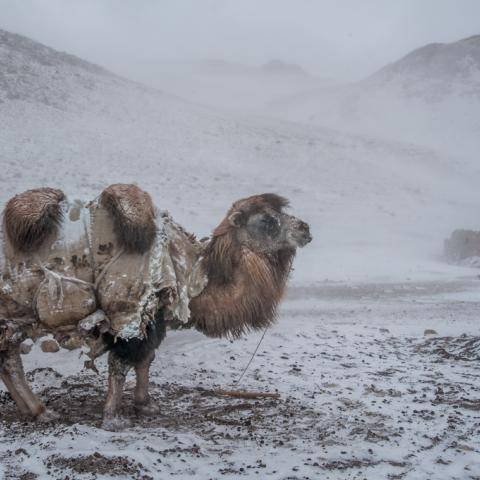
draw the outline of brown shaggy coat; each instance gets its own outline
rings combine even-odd
[[[239,245],[236,235],[236,228],[230,224],[229,218],[234,214],[242,216],[246,219],[250,215],[262,211],[266,206],[279,211],[288,204],[284,198],[274,194],[265,194],[252,197],[234,204],[225,218],[214,231],[210,242],[205,251],[204,266],[209,281],[207,286],[201,294],[191,300],[192,322],[198,330],[209,336],[216,337],[229,336],[235,339],[249,331],[264,328],[272,324],[276,318],[278,304],[282,298],[295,254],[295,248],[286,248],[273,253],[258,253],[244,245]]]

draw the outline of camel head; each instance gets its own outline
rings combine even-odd
[[[258,254],[267,254],[286,249],[294,249],[305,246],[312,240],[308,224],[293,216],[283,212],[284,208],[288,206],[288,202],[285,198],[275,194],[267,193],[249,197],[235,202],[228,212],[225,219],[214,232],[214,237],[229,233],[240,247],[245,247]]]
[[[286,199],[275,194],[267,193],[246,198],[234,203],[221,223],[214,231],[211,239],[205,250],[204,265],[208,280],[207,286],[199,296],[192,299],[190,304],[193,321],[197,329],[208,335],[217,337],[224,336],[235,338],[248,331],[262,329],[274,322],[278,304],[283,295],[288,277],[297,247],[303,247],[312,240],[308,224],[282,211],[289,204]]]
[[[238,243],[257,253],[272,253],[281,250],[302,247],[312,240],[308,224],[297,218],[282,211],[284,207],[288,206],[288,201],[277,194],[268,194],[257,195],[240,200],[234,203],[227,215],[228,224],[233,230]]]

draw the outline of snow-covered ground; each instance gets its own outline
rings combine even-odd
[[[128,381],[124,414],[131,417],[135,426],[117,434],[100,429],[102,404],[105,391],[105,361],[99,361],[100,376],[82,371],[78,352],[41,353],[37,347],[24,359],[36,391],[62,415],[59,423],[49,426],[17,421],[12,401],[4,394],[0,396],[1,416],[0,463],[7,479],[60,478],[172,478],[373,479],[474,479],[480,477],[480,342],[478,338],[478,318],[480,314],[480,280],[466,279],[447,283],[351,284],[328,284],[292,289],[278,324],[267,333],[249,370],[239,384],[235,384],[259,340],[259,334],[234,342],[211,340],[191,332],[171,332],[158,352],[153,369],[153,395],[162,407],[162,415],[148,419],[135,417],[132,405],[133,376]],[[219,396],[217,389],[278,392],[281,399],[237,399]],[[423,334],[433,328],[435,335]]]
[[[446,264],[442,258],[442,241],[456,228],[478,228],[480,167],[473,159],[393,140],[238,113],[229,113],[194,104],[111,75],[100,68],[0,31],[0,204],[24,189],[40,186],[60,187],[72,198],[93,199],[108,183],[135,182],[151,193],[159,208],[170,210],[175,219],[201,237],[210,233],[234,200],[254,193],[274,191],[291,199],[292,213],[309,222],[315,240],[297,255],[290,291],[277,326],[268,331],[257,356],[239,386],[234,385],[260,338],[257,334],[233,343],[207,339],[191,332],[171,332],[158,353],[153,376],[155,399],[163,405],[163,415],[149,419],[134,418],[136,426],[118,434],[99,429],[105,386],[105,359],[99,361],[100,376],[82,371],[78,352],[40,353],[38,346],[24,360],[34,387],[62,416],[61,422],[46,427],[18,420],[8,394],[0,395],[0,478],[170,478],[364,478],[447,479],[480,478],[479,450],[480,398],[478,323],[480,304],[478,270]],[[278,390],[281,399],[242,400],[218,396],[218,389]],[[436,330],[436,335],[424,336],[426,329]],[[134,416],[127,401],[125,414]]]

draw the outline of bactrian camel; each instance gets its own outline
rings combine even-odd
[[[62,191],[49,188],[30,190],[12,198],[4,209],[0,245],[0,375],[21,413],[40,421],[50,421],[57,417],[32,392],[25,379],[20,353],[22,342],[51,334],[61,347],[73,349],[87,344],[90,348],[88,366],[95,368],[94,359],[108,351],[108,389],[104,410],[103,427],[112,430],[122,429],[127,423],[119,414],[125,378],[132,366],[136,371],[135,408],[139,414],[155,414],[158,409],[148,394],[149,368],[168,326],[197,329],[208,336],[236,338],[253,330],[264,329],[275,321],[279,302],[283,296],[297,247],[302,247],[311,241],[308,224],[284,212],[288,204],[286,198],[270,193],[252,196],[235,202],[208,240],[198,241],[172,220],[168,213],[157,210],[148,194],[134,185],[115,184],[105,189],[98,198],[88,204],[69,200]]]

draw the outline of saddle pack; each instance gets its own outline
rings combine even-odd
[[[70,201],[62,191],[49,188],[30,190],[14,197],[7,203],[3,216],[0,243],[0,318],[18,324],[38,324],[43,331],[58,333],[99,328],[123,339],[143,338],[146,326],[161,308],[165,319],[186,323],[190,314],[188,306],[190,299],[201,293],[207,282],[201,263],[203,247],[165,212],[157,212],[149,194],[134,185],[116,184],[108,187],[94,200],[86,204],[78,200]]]

